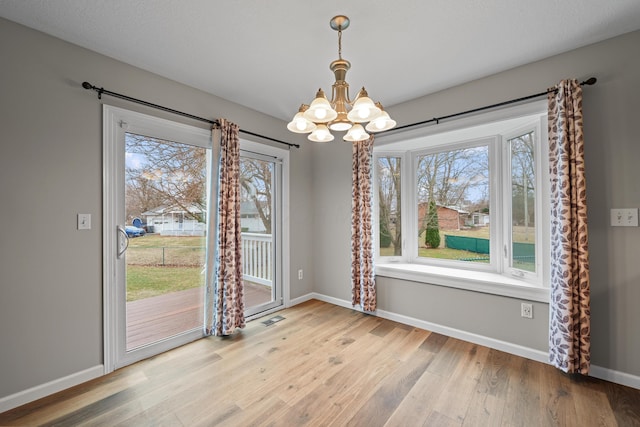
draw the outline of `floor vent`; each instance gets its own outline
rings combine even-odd
[[[275,323],[285,319],[283,316],[278,315],[267,320],[262,322],[265,326],[269,326]]]

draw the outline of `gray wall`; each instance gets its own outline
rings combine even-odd
[[[389,112],[401,125],[454,113],[543,91],[564,78],[585,79],[595,75],[598,79],[597,85],[585,88],[583,105],[586,146],[592,298],[592,360],[594,365],[638,376],[640,372],[640,261],[640,228],[614,228],[609,226],[609,209],[615,207],[640,207],[640,142],[636,125],[640,116],[640,31],[517,68],[389,108]],[[534,302],[534,320],[520,318],[520,300],[380,277],[378,281],[378,305],[380,309],[543,351],[547,351],[548,305]],[[351,166],[350,147],[340,143],[313,147],[314,228],[316,270],[314,291],[332,297],[350,301],[350,267],[349,242]]]
[[[224,117],[251,131],[293,142],[284,122],[26,28],[0,18],[0,154],[0,352],[0,398],[82,371],[102,363],[102,113],[96,94],[79,86],[85,80],[108,89],[208,118]],[[291,286],[290,297],[295,298],[312,292],[313,266],[309,241],[311,210],[310,148],[291,150]],[[92,213],[93,228],[88,231],[76,231],[76,213]],[[103,102],[158,115],[156,111],[104,96]],[[297,281],[297,268],[306,268],[305,280]],[[164,115],[177,121],[176,116]]]
[[[290,298],[297,298],[312,292],[350,301],[350,240],[351,148],[349,144],[312,145],[286,131],[284,122],[50,37],[0,18],[0,145],[0,224],[4,224],[0,237],[0,398],[70,375],[102,363],[102,180],[102,137],[101,106],[94,94],[79,87],[82,81],[205,117],[226,117],[246,129],[280,139],[303,143],[303,148],[291,150],[291,227]],[[608,227],[608,210],[612,207],[640,207],[639,146],[634,124],[640,116],[640,57],[640,31],[457,87],[389,109],[391,115],[404,124],[538,92],[566,77],[599,77],[598,85],[585,89],[584,104],[588,175],[592,282],[593,364],[640,376],[640,295],[639,230]],[[385,310],[545,351],[548,312],[544,304],[534,303],[535,320],[529,321],[519,318],[519,300],[386,278],[379,278],[379,307]],[[76,213],[92,213],[93,230],[76,231]],[[159,115],[156,111],[106,98],[107,103]],[[306,271],[303,281],[296,280],[299,267]]]

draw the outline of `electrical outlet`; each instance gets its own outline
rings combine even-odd
[[[533,318],[533,305],[530,303],[521,303],[521,317],[526,318]]]
[[[629,209],[610,209],[610,216],[611,226],[621,226],[638,227],[638,208],[631,208]]]
[[[301,280],[303,279],[303,271],[304,270],[300,269],[298,271],[298,279]]]

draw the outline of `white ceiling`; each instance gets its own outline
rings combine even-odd
[[[347,76],[352,98],[361,86],[366,86],[370,96],[387,107],[449,87],[635,30],[640,28],[640,0],[398,0],[394,2],[386,0],[224,0],[0,0],[0,16],[155,73],[200,89],[281,119],[289,120],[303,102],[309,104],[319,86],[330,94],[333,76],[328,66],[337,56],[337,33],[329,27],[330,18],[338,14],[348,15],[352,24],[343,34],[343,57],[353,64]],[[96,85],[102,84],[86,76],[87,80]],[[105,88],[117,92],[117,86]]]

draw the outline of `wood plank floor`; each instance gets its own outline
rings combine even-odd
[[[167,338],[192,329],[201,327],[203,323],[203,311],[202,288],[193,288],[185,290],[143,299],[127,302],[127,350],[129,350]],[[245,281],[244,294],[245,308],[253,307],[271,301],[271,289],[265,286]]]
[[[547,365],[448,337],[317,301],[310,301],[277,313],[286,319],[265,327],[261,319],[250,322],[242,332],[227,338],[209,337],[122,369],[108,375],[10,411],[0,414],[0,425],[181,426],[590,426],[640,426],[640,391],[592,378],[569,376]]]

